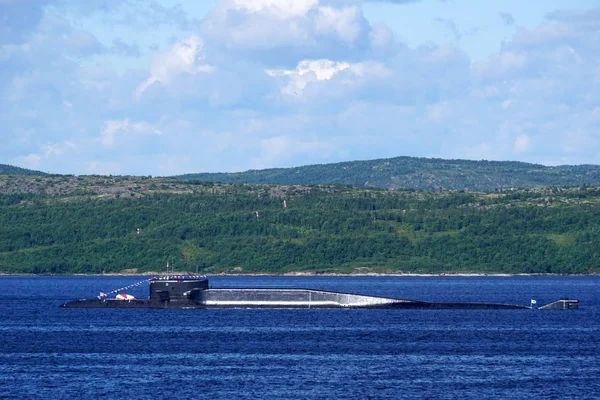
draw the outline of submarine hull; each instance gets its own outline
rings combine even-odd
[[[157,280],[150,283],[150,295],[148,299],[138,300],[94,299],[84,299],[67,302],[60,306],[66,308],[198,308],[204,309],[215,308],[327,308],[402,309],[531,309],[528,306],[492,303],[452,302],[432,302],[363,295],[330,291],[307,289],[239,288],[209,288],[207,280],[182,281],[172,280]]]
[[[81,299],[66,302],[59,307],[64,308],[205,308],[193,302],[159,302],[147,300],[133,300],[127,301],[111,299]]]

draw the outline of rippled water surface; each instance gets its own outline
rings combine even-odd
[[[261,398],[304,399],[342,398],[349,399],[382,398],[556,398],[600,398],[600,277],[211,277],[213,287],[303,287],[422,300],[499,302],[528,305],[532,297],[540,305],[565,297],[579,299],[581,310],[565,311],[497,310],[339,310],[299,309],[156,310],[144,309],[61,309],[57,306],[67,300],[94,296],[101,290],[108,291],[142,280],[128,277],[0,277],[0,398],[145,398]],[[139,298],[147,296],[146,285],[130,291]]]

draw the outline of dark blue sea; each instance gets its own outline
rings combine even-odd
[[[562,311],[518,310],[364,310],[282,309],[166,310],[136,309],[62,309],[57,306],[68,300],[96,296],[100,290],[109,291],[144,279],[132,277],[0,277],[0,398],[113,399],[176,398],[241,399],[267,398],[272,399],[389,399],[408,398],[453,399],[600,399],[600,277],[211,277],[212,287],[240,286],[251,287],[303,287],[422,300],[498,302],[529,305],[532,298],[540,305],[565,297],[581,300],[580,310]],[[128,291],[140,299],[147,296],[146,284]]]

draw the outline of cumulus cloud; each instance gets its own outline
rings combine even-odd
[[[129,173],[163,175],[199,171],[227,171],[407,155],[475,159],[516,159],[544,163],[594,162],[600,153],[598,130],[600,95],[600,51],[596,24],[598,12],[556,11],[537,27],[520,29],[486,60],[474,63],[458,44],[428,43],[414,48],[402,43],[385,24],[372,25],[363,15],[363,0],[221,0],[200,23],[189,16],[181,6],[172,7],[139,0],[113,0],[21,2],[0,0],[0,16],[8,15],[4,7],[28,3],[31,19],[16,30],[0,25],[0,123],[7,134],[0,149],[2,159],[25,167],[67,173]],[[137,6],[140,15],[131,15],[133,28],[142,32],[154,26],[175,28],[169,48],[157,48],[150,58],[143,52],[147,44],[139,37],[124,37],[102,44],[100,32],[82,22],[91,15],[106,28],[123,24]],[[447,20],[440,20],[458,42],[461,32]],[[510,13],[499,17],[507,24],[515,24]]]
[[[319,0],[231,0],[229,1],[223,1],[225,7],[236,10],[245,10],[251,13],[255,13],[265,11],[283,19],[287,19],[304,15],[319,3]]]
[[[99,141],[104,147],[111,148],[115,145],[119,137],[124,138],[129,138],[133,136],[139,137],[146,135],[162,135],[161,131],[150,124],[146,122],[130,122],[128,118],[121,120],[109,120],[105,122],[104,128],[100,136]]]
[[[101,144],[106,147],[112,147],[115,143],[116,135],[120,132],[129,128],[129,121],[127,120],[120,121],[108,121],[105,123],[105,127],[101,134],[100,141]]]
[[[76,149],[76,145],[71,141],[68,140],[61,143],[51,143],[44,146],[44,157],[59,156],[63,156],[67,151]]]
[[[515,140],[513,145],[514,151],[518,153],[522,153],[528,151],[531,145],[531,139],[529,136],[525,135],[519,135]]]
[[[253,1],[247,0],[220,0],[213,11],[203,21],[201,27],[203,36],[210,45],[212,52],[222,52],[269,65],[279,66],[283,65],[290,66],[304,59],[330,58],[335,59],[354,59],[371,52],[383,52],[382,47],[390,44],[391,35],[382,28],[374,29],[364,17],[361,6],[354,2],[327,2],[323,0],[280,1],[268,0]]]
[[[151,66],[150,75],[143,83],[139,85],[136,91],[136,97],[141,96],[144,91],[153,84],[157,82],[165,84],[169,83],[173,78],[182,73],[192,74],[201,73],[209,73],[214,71],[214,67],[204,63],[203,44],[202,40],[197,36],[193,35],[184,40],[178,42],[174,44],[169,52],[162,54],[157,54],[154,59]]]
[[[315,18],[314,27],[317,35],[325,36],[330,35],[338,38],[348,46],[351,47],[356,43],[363,28],[360,23],[362,16],[362,10],[357,7],[351,7],[337,8],[325,6],[318,8],[317,14]]]
[[[492,56],[489,61],[480,62],[475,64],[473,70],[476,76],[486,79],[491,79],[498,78],[503,79],[514,73],[519,73],[526,67],[528,60],[528,54],[521,52],[503,51],[498,54]]]
[[[321,60],[304,60],[300,62],[294,70],[266,70],[267,74],[273,77],[283,78],[282,93],[288,96],[299,96],[308,83],[317,81],[330,80],[339,72],[351,68],[351,64],[344,62],[339,62],[323,59]],[[356,64],[352,69],[356,72]]]
[[[22,158],[22,164],[20,165],[24,165],[27,168],[31,169],[38,170],[40,169],[42,157],[38,154],[29,154]]]
[[[381,24],[374,24],[369,34],[369,40],[371,48],[375,55],[376,56],[388,53],[392,53],[398,45],[395,38],[393,33],[390,28],[385,25]]]
[[[366,2],[377,3],[384,3],[399,4],[403,4],[414,3],[424,1],[422,0],[365,0]],[[445,0],[439,0],[442,1],[447,1]]]
[[[24,165],[26,168],[39,170],[49,163],[63,163],[68,164],[67,160],[68,160],[79,150],[77,144],[70,140],[66,140],[59,142],[48,142],[41,145],[38,152],[34,153],[30,153],[22,157],[15,158],[20,161],[19,164]]]

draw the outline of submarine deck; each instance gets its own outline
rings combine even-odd
[[[194,291],[193,295],[184,298],[180,297],[165,301],[154,298],[150,298],[142,300],[84,299],[65,303],[60,307],[71,308],[358,308],[417,309],[528,309],[532,307],[511,304],[459,302],[432,302],[382,297],[320,290],[306,289],[241,288],[208,288]]]

